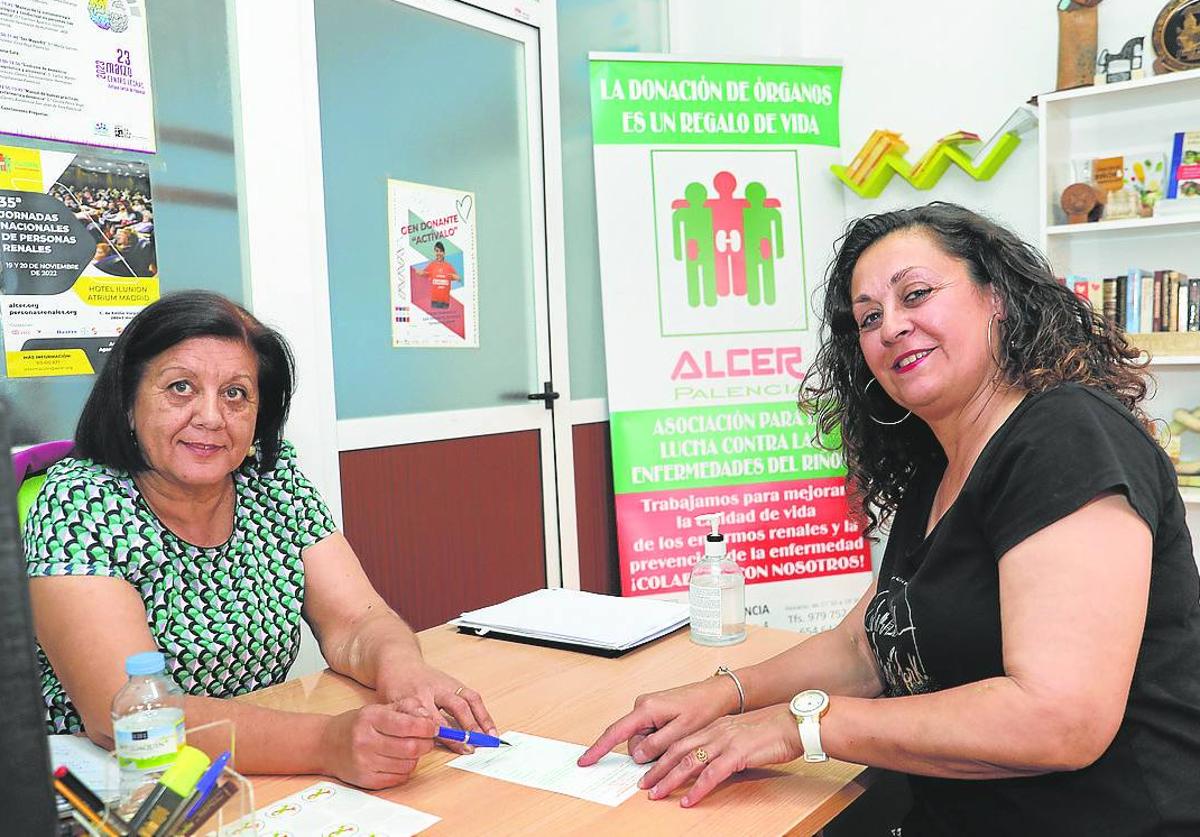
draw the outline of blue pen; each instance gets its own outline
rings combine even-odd
[[[478,747],[497,747],[501,745],[512,746],[509,742],[504,741],[500,738],[473,731],[466,731],[440,726],[437,733],[437,737],[466,743]]]
[[[208,769],[197,782],[193,797],[194,803],[186,812],[184,819],[191,818],[211,793],[217,782],[225,766],[231,757],[230,751],[225,751]]]

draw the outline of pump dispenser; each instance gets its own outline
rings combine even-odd
[[[718,529],[724,515],[718,512],[696,518],[699,523],[711,526],[711,532],[706,536],[704,556],[694,565],[689,582],[690,629],[692,640],[698,644],[716,646],[735,644],[745,639],[744,575],[736,562],[728,557],[725,538]]]

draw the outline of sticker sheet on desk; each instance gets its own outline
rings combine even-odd
[[[439,821],[440,817],[387,801],[363,792],[328,782],[320,782],[264,807],[256,813],[253,833],[258,837],[285,835],[292,837],[326,837],[330,835],[374,835],[378,837],[403,837],[416,834]]]
[[[618,806],[636,792],[639,779],[652,766],[635,763],[629,756],[611,753],[603,757],[597,764],[584,768],[575,763],[586,749],[583,745],[509,731],[499,736],[511,743],[511,747],[479,748],[473,754],[461,756],[449,762],[448,766],[513,783],[571,796],[613,807]]]

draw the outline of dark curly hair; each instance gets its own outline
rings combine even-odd
[[[195,290],[167,294],[138,313],[126,326],[112,348],[81,413],[75,433],[75,454],[136,475],[150,467],[128,429],[128,416],[145,369],[154,357],[189,338],[214,337],[240,341],[253,351],[258,361],[259,404],[254,435],[259,452],[255,463],[262,474],[275,468],[294,385],[294,360],[288,344],[280,334],[262,324],[244,308],[219,294]]]
[[[1011,231],[967,209],[951,203],[937,202],[923,206],[866,216],[851,222],[838,244],[826,276],[821,344],[800,392],[800,409],[813,415],[824,435],[840,429],[850,491],[867,523],[866,534],[875,533],[895,512],[918,465],[946,458],[930,428],[915,415],[893,427],[872,422],[871,415],[888,419],[905,415],[880,386],[872,387],[868,397],[863,390],[872,377],[859,346],[859,329],[851,309],[851,278],[857,261],[869,247],[890,234],[904,230],[921,230],[948,255],[963,261],[976,285],[993,289],[1004,306],[1005,318],[997,321],[1000,371],[1009,384],[1035,394],[1069,381],[1108,392],[1128,408],[1149,431],[1151,421],[1138,405],[1147,395],[1145,363],[1114,324],[1056,280],[1046,257]]]

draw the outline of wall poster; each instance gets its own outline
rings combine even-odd
[[[159,295],[159,288],[152,197],[147,164],[102,153],[78,154],[0,146],[0,317],[8,377],[60,376],[93,373],[99,368],[126,323]]]
[[[3,0],[0,4],[5,23],[0,29],[0,133],[145,152],[155,152],[153,109],[144,0]]]
[[[396,180],[388,180],[388,191],[391,306],[393,347],[479,348],[478,282],[474,193]]]
[[[817,344],[818,317],[811,306],[844,216],[840,185],[827,174],[839,146],[840,66],[735,63],[632,54],[593,54],[590,69],[597,206],[617,524],[623,594],[685,598],[691,566],[702,552],[705,529],[694,518],[721,510],[730,551],[745,572],[748,621],[810,632],[831,627],[855,604],[872,579],[869,546],[848,514],[842,455],[817,445],[812,420],[798,412],[795,396]]]

